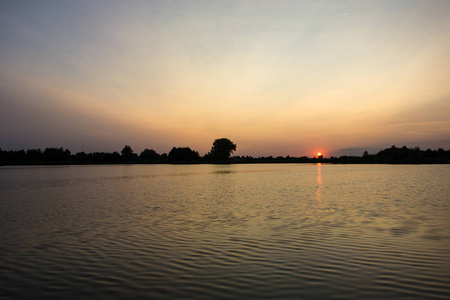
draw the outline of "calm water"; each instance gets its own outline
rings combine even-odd
[[[380,299],[448,299],[450,292],[450,165],[298,165],[277,164],[271,165],[147,165],[33,167],[0,167],[0,298],[122,299],[127,298],[182,299],[305,298]]]

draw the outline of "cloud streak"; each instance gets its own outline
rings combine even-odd
[[[351,14],[348,12],[344,13],[343,13],[335,15],[330,18],[333,18],[341,17]]]

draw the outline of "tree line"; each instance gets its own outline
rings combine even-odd
[[[323,156],[310,158],[305,156],[301,157],[281,156],[274,157],[230,156],[236,149],[236,144],[225,138],[215,140],[209,152],[203,156],[199,155],[198,151],[193,150],[189,147],[173,147],[169,153],[158,154],[155,150],[146,148],[139,154],[132,150],[131,146],[127,145],[119,152],[94,152],[90,153],[80,152],[72,154],[70,150],[62,148],[54,148],[22,150],[0,150],[0,165],[29,165],[52,164],[99,164],[132,163],[141,164],[154,163],[315,163],[374,164],[386,163],[395,164],[403,163],[407,164],[450,163],[450,150],[444,150],[440,148],[436,150],[422,150],[418,147],[410,148],[404,146],[400,148],[393,146],[380,151],[375,154],[370,154],[366,151],[360,156],[345,156],[325,158]]]
[[[189,147],[173,147],[169,153],[158,154],[155,150],[146,148],[139,154],[135,153],[129,145],[125,145],[123,149],[119,152],[115,151],[111,153],[107,152],[91,152],[93,153],[78,152],[74,154],[68,149],[62,147],[56,148],[54,147],[43,150],[39,149],[19,150],[11,150],[9,151],[0,149],[0,164],[4,165],[19,164],[99,164],[122,163],[190,163],[213,162],[229,162],[230,156],[236,149],[236,145],[227,138],[215,139],[210,151],[201,158],[198,151],[193,150]]]
[[[441,148],[437,150],[422,150],[418,147],[409,148],[405,146],[399,148],[394,145],[389,148],[382,150],[375,154],[369,154],[368,151],[364,151],[362,156],[348,156],[346,155],[338,157],[332,156],[326,159],[322,156],[310,158],[305,156],[301,157],[292,157],[288,156],[284,157],[280,156],[276,157],[261,157],[255,158],[247,156],[242,157],[238,156],[233,157],[234,162],[251,163],[323,163],[346,164],[450,164],[450,150],[445,150]]]

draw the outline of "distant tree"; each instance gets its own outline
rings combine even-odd
[[[191,161],[195,161],[199,159],[199,153],[196,151],[192,150],[188,147],[173,147],[171,151],[169,152],[168,156],[168,160],[171,161],[186,162]]]
[[[119,162],[121,158],[121,155],[116,151],[112,152],[114,153],[105,153],[108,155],[107,158],[109,161],[114,162]],[[133,157],[137,155],[136,154],[132,154]]]
[[[220,138],[222,139],[217,139],[215,140],[211,149],[209,153],[205,156],[207,159],[223,161],[228,160],[231,154],[235,151],[236,151],[236,144],[235,144],[228,139],[226,138]]]
[[[140,155],[140,158],[145,161],[155,161],[159,160],[160,156],[155,150],[151,149],[146,149],[142,151]]]
[[[166,153],[164,153],[160,155],[160,161],[163,162],[167,162],[168,158],[168,154]]]
[[[0,162],[5,161],[6,161],[8,157],[7,153],[8,155],[7,151],[5,151],[0,148]]]
[[[43,153],[43,156],[44,160],[53,162],[62,161],[66,162],[70,160],[71,156],[71,152],[68,149],[64,150],[61,146],[60,148],[46,148]]]
[[[77,152],[74,157],[75,161],[80,162],[85,162],[87,159],[87,154],[83,151],[81,152]]]
[[[28,159],[33,161],[37,161],[42,160],[42,154],[41,149],[30,149],[26,151],[26,154]]]
[[[123,160],[128,161],[134,160],[133,159],[133,151],[129,145],[125,145],[121,152],[121,153]]]

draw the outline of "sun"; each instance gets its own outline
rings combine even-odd
[[[323,153],[319,152],[317,154],[318,157],[322,156],[322,154]]]

